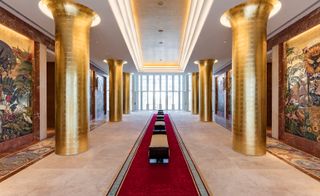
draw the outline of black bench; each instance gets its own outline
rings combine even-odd
[[[156,134],[158,135],[152,135],[151,142],[149,146],[149,151],[148,155],[149,159],[149,163],[153,164],[156,163],[169,163],[169,156],[170,152],[169,151],[169,147],[167,137],[167,135],[159,134],[161,135]]]

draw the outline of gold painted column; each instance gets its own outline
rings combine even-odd
[[[129,114],[130,112],[130,92],[131,94],[130,89],[130,73],[123,73],[123,114]]]
[[[195,62],[198,64],[199,70],[199,106],[200,121],[207,122],[211,122],[212,120],[212,83],[213,65],[216,61],[212,59],[208,59],[206,60],[202,60]]]
[[[122,120],[123,108],[123,67],[124,61],[120,60],[109,59],[108,61],[109,69],[109,89],[110,87],[109,94],[109,118],[111,122],[118,122]]]
[[[94,11],[71,0],[42,0],[39,4],[40,9],[47,15],[55,20],[55,59],[56,63],[55,74],[55,94],[56,120],[55,124],[56,138],[55,153],[61,155],[74,155],[86,151],[88,147],[89,113],[89,48],[90,28],[97,16]]]
[[[267,21],[274,7],[279,10],[279,0],[248,0],[247,2],[239,5],[227,11],[221,18],[221,23],[227,26],[231,26],[233,35],[232,61],[233,65],[232,96],[232,116],[233,124],[232,128],[233,136],[233,149],[238,152],[248,155],[264,155],[266,152],[266,98],[267,94],[266,87],[267,82],[266,79],[267,70],[266,53]]]
[[[192,72],[192,114],[199,114],[199,74],[198,72],[194,72],[193,74]]]

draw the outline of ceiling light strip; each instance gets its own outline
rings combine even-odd
[[[193,19],[192,22],[191,26],[193,26],[192,30],[190,31],[193,32],[187,36],[191,37],[189,38],[190,42],[188,42],[186,48],[185,46],[185,51],[183,51],[183,56],[180,60],[180,65],[182,66],[182,70],[185,70],[187,64],[189,60],[196,43],[198,39],[202,29],[210,10],[213,3],[213,0],[206,0],[199,2],[198,0],[196,9],[194,16],[193,14],[194,20]]]
[[[132,19],[132,12],[130,11],[130,16],[128,16],[127,12],[125,11],[129,9],[124,7],[130,7],[131,11],[130,1],[128,0],[110,0],[108,1],[110,5],[117,22],[125,41],[131,56],[133,60],[137,70],[140,71],[142,63],[141,58],[142,60],[141,49],[140,50],[139,47],[136,30],[133,26],[135,25],[126,25],[131,23],[127,21],[133,20]],[[129,4],[124,2],[126,1],[130,3]],[[130,22],[133,23],[133,21]]]
[[[143,72],[184,72],[199,36],[204,24],[211,7],[214,0],[192,0],[191,3],[188,17],[186,26],[184,30],[183,40],[181,42],[181,48],[179,57],[178,61],[180,66],[175,66],[171,67],[167,66],[154,66],[152,67],[148,66],[144,66],[143,62],[142,49],[141,44],[139,40],[138,31],[134,21],[134,15],[132,9],[131,0],[109,0],[109,3],[117,21],[119,27],[124,38],[132,58],[138,71]]]

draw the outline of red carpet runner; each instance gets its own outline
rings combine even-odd
[[[188,167],[181,150],[168,115],[166,113],[165,117],[166,127],[170,152],[169,164],[164,165],[160,164],[154,164],[152,165],[148,163],[148,148],[151,140],[154,124],[156,119],[156,115],[154,115],[148,127],[135,156],[119,191],[119,195],[167,195],[165,196],[172,195],[198,195],[197,189],[193,181],[193,179],[189,171]]]

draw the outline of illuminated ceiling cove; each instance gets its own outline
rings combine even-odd
[[[183,72],[185,69],[198,38],[205,21],[214,0],[109,0],[109,3],[136,67],[139,72]]]

